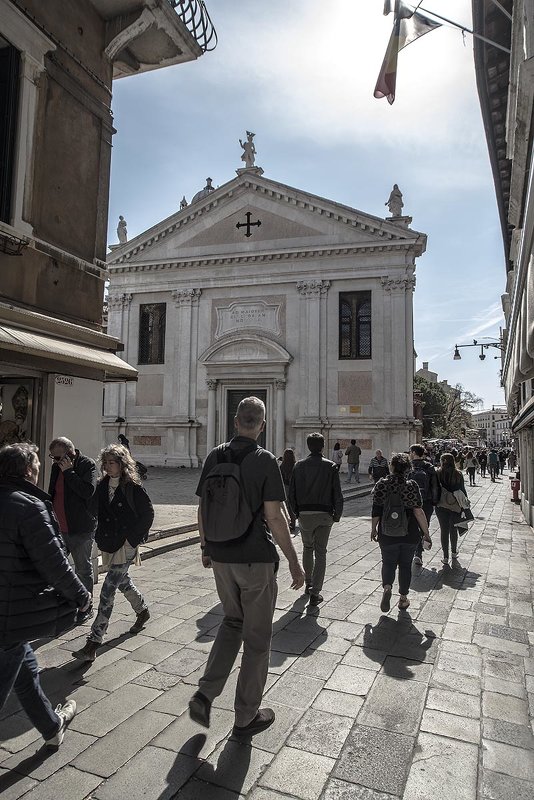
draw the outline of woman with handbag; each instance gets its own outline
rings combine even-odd
[[[472,450],[467,452],[465,459],[465,469],[469,477],[470,486],[475,486],[475,473],[479,463]]]
[[[461,507],[454,493],[460,490],[467,497],[463,475],[456,467],[454,455],[447,453],[443,453],[440,460],[440,467],[437,472],[440,488],[440,498],[436,507],[436,513],[440,526],[443,555],[442,562],[444,566],[449,567],[449,552],[451,551],[453,561],[458,558],[457,546],[458,538],[458,532],[457,523],[461,521]]]
[[[81,661],[95,661],[96,651],[102,642],[108,627],[117,588],[123,593],[136,614],[136,620],[129,632],[135,634],[142,630],[150,615],[146,602],[128,574],[131,564],[140,565],[139,545],[146,540],[154,518],[152,503],[141,484],[134,460],[126,448],[121,445],[111,445],[102,450],[100,457],[102,477],[96,491],[98,518],[95,540],[102,554],[103,564],[108,570],[102,587],[97,615],[92,625],[86,645],[72,655]]]

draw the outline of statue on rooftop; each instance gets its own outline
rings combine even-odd
[[[247,141],[245,142],[239,139],[240,146],[243,148],[243,152],[241,156],[241,160],[245,163],[245,168],[250,168],[255,166],[255,161],[256,149],[253,141],[255,133],[247,131]]]
[[[386,201],[385,205],[388,206],[390,213],[393,217],[402,215],[403,203],[403,196],[397,184],[394,184],[393,188],[390,194],[388,201]]]
[[[120,245],[127,242],[127,223],[123,216],[120,214],[117,229],[117,234]]]
[[[180,210],[181,210],[185,209],[188,205],[185,194],[180,202]]]

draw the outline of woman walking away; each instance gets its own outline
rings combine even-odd
[[[474,454],[471,450],[467,452],[465,459],[465,469],[469,477],[470,486],[475,486],[475,473],[478,466],[478,461]]]
[[[289,501],[289,487],[291,478],[296,461],[294,451],[289,448],[284,451],[282,460],[280,464],[280,470],[286,493],[286,505],[289,516],[289,525],[290,531],[295,531],[296,527],[296,518]]]
[[[408,596],[412,572],[412,561],[417,547],[422,535],[427,547],[432,547],[427,520],[422,508],[422,501],[419,486],[414,480],[407,480],[406,476],[412,467],[408,454],[401,453],[392,455],[390,466],[390,475],[378,480],[373,491],[372,524],[371,540],[379,542],[382,555],[382,576],[383,594],[380,607],[383,612],[389,611],[393,584],[397,567],[400,597],[398,603],[399,609],[407,609],[410,603]]]
[[[332,460],[336,466],[336,469],[339,474],[341,467],[343,459],[343,452],[341,448],[340,442],[336,442],[333,449],[332,454]]]
[[[102,553],[103,564],[108,570],[102,587],[97,615],[92,625],[86,645],[72,654],[75,658],[85,661],[95,661],[96,652],[106,633],[113,608],[116,590],[119,589],[130,603],[136,615],[136,620],[129,632],[135,634],[141,630],[150,617],[147,605],[143,597],[133,583],[128,572],[132,564],[140,565],[139,546],[146,539],[154,517],[154,512],[150,499],[141,485],[135,463],[127,449],[120,445],[111,445],[102,450],[100,457],[102,477],[97,487],[98,519],[95,540]]]
[[[457,548],[458,536],[458,529],[454,526],[460,519],[461,507],[453,493],[460,490],[467,496],[463,476],[456,468],[453,454],[444,453],[441,457],[441,465],[437,472],[440,488],[440,499],[436,508],[436,514],[440,525],[443,556],[442,562],[444,566],[449,566],[449,544],[453,561],[458,558]]]

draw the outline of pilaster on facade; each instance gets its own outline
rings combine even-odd
[[[184,289],[175,289],[171,291],[171,295],[176,307],[198,305],[202,292],[201,288],[188,288]]]
[[[296,287],[300,295],[307,298],[313,298],[327,293],[331,285],[331,280],[312,279],[310,280],[304,280],[297,282]]]

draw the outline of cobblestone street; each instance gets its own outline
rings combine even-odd
[[[107,639],[94,664],[83,666],[73,660],[70,652],[84,643],[87,626],[37,648],[44,689],[55,703],[74,696],[79,710],[58,752],[49,755],[12,695],[1,716],[0,791],[3,800],[25,797],[29,800],[120,800],[236,800],[281,800],[286,797],[307,800],[428,800],[443,796],[456,800],[531,800],[534,795],[534,683],[532,581],[534,534],[510,499],[508,472],[501,481],[469,490],[476,522],[460,543],[459,566],[443,571],[435,518],[432,525],[434,544],[421,573],[413,578],[410,610],[380,614],[380,551],[370,539],[370,497],[347,502],[343,523],[333,527],[323,605],[309,609],[306,598],[289,590],[289,575],[285,561],[281,565],[271,664],[264,703],[276,711],[275,725],[245,746],[230,739],[236,669],[212,712],[212,725],[208,732],[191,722],[186,708],[209,652],[221,615],[211,572],[201,569],[198,546],[186,547],[154,557],[131,574],[149,602],[152,618],[143,633],[133,637],[127,632],[134,619],[124,598],[118,597]]]

